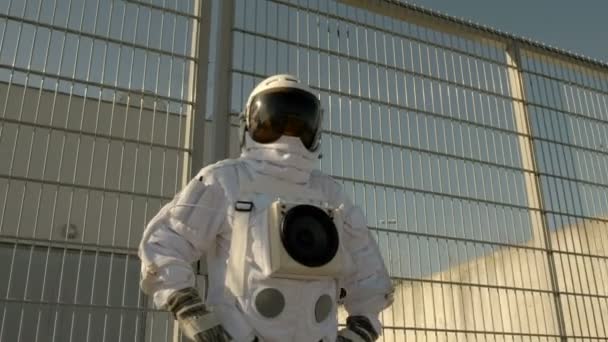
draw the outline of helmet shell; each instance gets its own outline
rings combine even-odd
[[[248,114],[252,99],[257,95],[268,90],[280,88],[295,88],[309,93],[316,97],[316,93],[307,85],[299,81],[295,76],[287,74],[277,74],[269,77],[260,82],[253,90],[250,94],[246,103],[246,105],[240,117],[240,129],[241,127],[240,140],[241,148],[243,148],[245,144],[245,135],[250,125],[249,116]],[[314,152],[318,150],[320,146],[321,131],[321,127],[318,127],[313,146],[309,151]],[[323,111],[321,110],[320,122],[322,123],[323,119]]]

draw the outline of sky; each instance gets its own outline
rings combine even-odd
[[[468,19],[474,22],[520,36],[533,39],[555,47],[567,50],[608,63],[608,1],[604,0],[438,0],[403,0],[406,2],[421,6],[453,16]]]

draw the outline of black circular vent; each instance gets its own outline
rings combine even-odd
[[[291,257],[299,263],[309,267],[319,267],[324,265],[331,261],[337,253],[339,245],[339,236],[335,225],[332,220],[326,212],[317,207],[309,205],[299,205],[290,209],[286,214],[283,220],[281,230],[281,235],[283,246]]]

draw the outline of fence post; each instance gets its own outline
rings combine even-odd
[[[218,41],[215,60],[216,65],[214,81],[214,104],[213,108],[214,132],[214,146],[211,161],[215,162],[229,157],[230,118],[231,86],[232,50],[234,12],[234,0],[223,0],[216,3],[220,6],[218,20]]]
[[[184,175],[184,185],[204,166],[204,153],[206,116],[208,67],[211,24],[211,0],[200,0],[196,2],[198,18],[198,26],[194,28],[193,27],[191,53],[196,55],[196,65],[190,69],[189,81],[190,81],[189,89],[191,98],[193,96],[194,107],[189,112],[186,131],[187,132],[186,139],[191,139],[190,152],[190,165],[187,164],[189,158],[185,158],[183,171]]]
[[[205,164],[205,149],[206,103],[209,54],[212,0],[197,0],[195,4],[195,10],[198,20],[194,20],[191,36],[190,54],[196,56],[196,62],[189,68],[188,83],[188,100],[194,103],[186,112],[186,118],[184,140],[184,145],[189,151],[184,152],[182,172],[182,182],[181,186],[185,186],[189,181]],[[172,341],[177,342],[187,341],[181,334],[178,321],[174,319]],[[198,271],[199,267],[199,261],[194,265],[194,269]],[[196,281],[199,286],[199,280],[203,277],[197,274]]]
[[[519,134],[519,146],[522,158],[522,167],[525,171],[525,181],[526,195],[530,209],[532,232],[532,242],[535,247],[541,247],[546,249],[550,281],[550,287],[554,298],[557,326],[561,341],[567,341],[565,327],[564,314],[560,298],[557,276],[557,269],[544,209],[542,192],[540,185],[540,177],[535,156],[534,139],[532,134],[526,94],[524,86],[524,79],[522,65],[521,50],[519,44],[511,41],[506,51],[506,59],[508,67],[508,78],[511,95],[513,99],[513,109],[516,128]]]

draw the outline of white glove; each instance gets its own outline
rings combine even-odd
[[[377,332],[374,329],[369,319],[363,316],[351,316],[347,318],[347,328],[341,329],[338,333],[337,342],[372,342],[376,341],[379,336]]]

